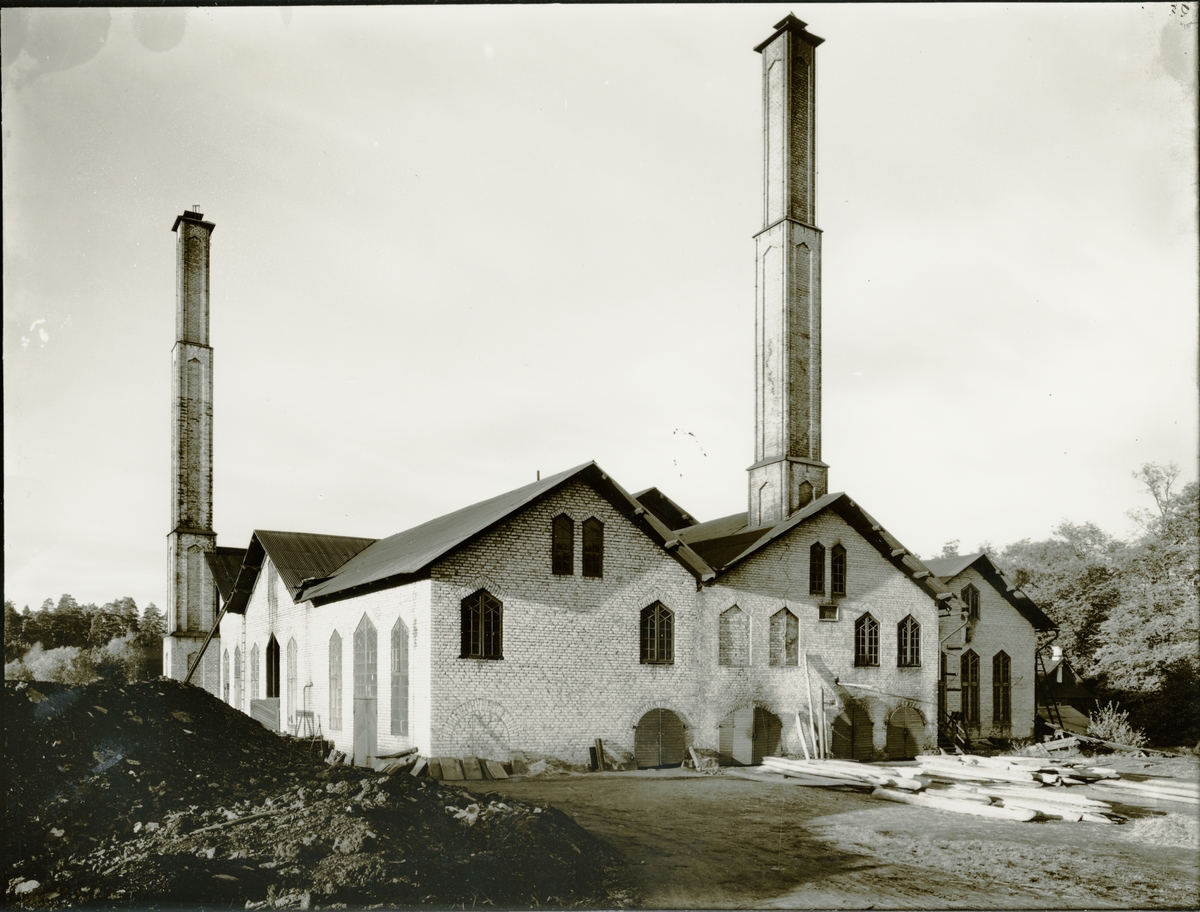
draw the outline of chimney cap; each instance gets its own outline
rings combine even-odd
[[[824,39],[806,31],[807,23],[797,18],[794,14],[790,13],[774,26],[775,32],[767,39],[753,49],[759,53],[781,34],[786,31],[791,31],[814,48],[823,43]]]
[[[191,210],[185,210],[183,213],[176,217],[171,230],[177,232],[181,221],[186,221],[195,223],[207,228],[210,235],[215,228],[215,224],[204,220],[203,213],[198,211],[198,205]]]

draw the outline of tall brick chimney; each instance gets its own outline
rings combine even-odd
[[[202,212],[186,211],[175,218],[177,279],[176,302],[176,342],[173,349],[172,502],[172,529],[169,535],[170,582],[166,616],[167,633],[163,642],[164,674],[182,681],[216,619],[217,593],[204,556],[215,549],[216,535],[212,528],[212,453],[213,352],[209,344],[209,249],[214,223],[204,221]],[[219,643],[211,644],[192,681],[219,696]]]
[[[790,14],[776,25],[774,34],[755,48],[763,57],[763,229],[755,236],[757,252],[756,286],[755,433],[755,462],[749,469],[749,523],[752,527],[781,521],[828,491],[827,466],[821,459],[821,274],[820,270],[821,232],[815,225],[815,48],[825,40],[806,31],[806,24]]]

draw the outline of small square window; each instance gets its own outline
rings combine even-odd
[[[824,621],[835,621],[839,620],[839,613],[837,605],[821,605],[819,608],[819,620]]]

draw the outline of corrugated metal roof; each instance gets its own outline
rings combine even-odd
[[[633,522],[640,516],[642,529],[663,547],[677,537],[655,516],[641,505],[592,461],[440,517],[372,544],[330,574],[327,579],[304,588],[302,599],[320,602],[346,596],[358,591],[402,582],[426,571],[433,562],[481,535],[516,512],[574,480],[586,480]],[[672,555],[700,579],[712,569],[686,545],[680,543],[667,549]]]
[[[205,554],[206,561],[223,602],[228,602],[232,593],[247,549],[223,547],[216,547],[214,551]]]
[[[656,487],[652,487],[632,495],[636,500],[671,530],[678,530],[694,526],[698,521]]]
[[[986,553],[981,551],[970,555],[931,559],[925,563],[942,583],[946,584],[970,567],[975,567],[1013,606],[1023,616],[1038,630],[1056,630],[1058,625],[1041,610],[1024,592],[1020,591]]]
[[[256,530],[254,535],[261,543],[293,598],[297,596],[305,580],[326,578],[377,540],[368,538],[261,530]]]
[[[979,556],[985,556],[983,551],[967,555],[958,555],[949,557],[925,559],[925,564],[933,574],[944,580],[954,577],[969,567]]]

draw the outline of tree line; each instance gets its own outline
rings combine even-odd
[[[156,676],[161,672],[161,644],[165,629],[165,617],[153,602],[140,612],[132,597],[119,598],[100,606],[91,603],[81,606],[70,594],[64,594],[57,603],[47,598],[38,611],[32,611],[27,605],[20,613],[11,601],[6,600],[4,629],[5,679],[50,680],[81,684],[103,679],[130,681]]]
[[[1200,521],[1197,481],[1178,488],[1180,467],[1148,463],[1134,473],[1153,500],[1153,506],[1131,512],[1138,530],[1129,542],[1117,539],[1091,523],[1062,522],[1048,540],[1036,541],[1025,539],[998,550],[982,545],[1020,589],[1032,598],[1060,628],[1056,635],[1043,636],[1043,647],[1055,642],[1102,703],[1115,700],[1129,715],[1130,723],[1144,731],[1153,744],[1195,746],[1200,739]],[[957,553],[957,541],[944,546],[945,557]]]

